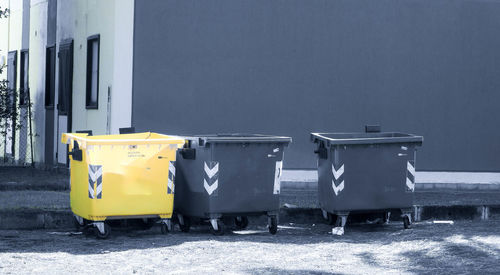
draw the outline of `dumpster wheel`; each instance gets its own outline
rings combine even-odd
[[[239,229],[243,229],[247,228],[247,227],[249,223],[248,217],[244,216],[238,216],[234,218],[235,224],[238,230]]]
[[[191,220],[189,217],[178,214],[179,227],[181,231],[186,233],[190,231],[191,224]]]
[[[332,225],[334,225],[336,222],[337,215],[330,213],[323,209],[321,209],[323,218],[325,219],[327,224]]]
[[[384,212],[383,223],[384,224],[388,224],[390,223],[390,219],[391,213],[389,210],[388,212]]]
[[[93,235],[94,233],[92,229],[93,225],[94,224],[90,221],[83,218],[79,217],[75,215],[74,218],[74,223],[75,229],[77,232],[81,232],[86,236]]]
[[[107,224],[103,222],[99,222],[97,223],[94,223],[95,228],[94,229],[96,236],[99,239],[107,239],[110,235],[111,231],[111,227]],[[99,226],[98,223],[101,223],[102,223],[102,228],[100,224],[99,224]]]
[[[161,230],[162,234],[168,234],[169,232],[168,226],[167,225],[162,223],[161,226]]]
[[[218,236],[223,235],[225,230],[225,226],[223,222],[219,219],[210,219],[210,221],[211,225],[210,230],[212,234]]]
[[[167,234],[171,231],[172,227],[171,220],[169,219],[161,219],[160,222],[161,230],[162,234]]]
[[[327,213],[327,224],[332,225],[336,224],[337,222],[337,216],[331,213]]]
[[[89,222],[85,219],[78,216],[74,215],[74,220],[73,218],[75,230],[78,232],[81,232],[85,228],[88,223]]]
[[[268,226],[269,232],[270,234],[275,235],[277,232],[278,221],[277,220],[277,216],[269,216],[268,222]]]
[[[406,215],[403,217],[404,229],[408,229],[411,228],[411,222],[409,216]]]

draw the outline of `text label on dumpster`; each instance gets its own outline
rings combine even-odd
[[[146,156],[141,152],[139,151],[131,151],[129,152],[128,153],[128,157],[131,158],[141,158]]]

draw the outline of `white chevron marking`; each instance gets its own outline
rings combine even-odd
[[[332,187],[334,192],[337,197],[338,195],[338,193],[341,192],[344,188],[344,181],[342,181],[337,187],[335,184],[334,180],[332,180]]]
[[[175,187],[174,181],[175,175],[176,169],[175,171],[175,166],[173,162],[170,162],[169,165],[169,172],[168,181],[167,185],[173,195]]]
[[[170,189],[173,194],[174,192],[174,190],[175,186],[172,180],[169,178],[168,181],[167,185],[169,189]]]
[[[337,181],[344,172],[344,165],[343,165],[337,170],[335,169],[333,163],[332,166],[332,171],[335,178]]]
[[[276,162],[275,171],[275,177],[274,181],[273,194],[279,194],[280,192],[280,179],[282,172],[282,161],[278,161]]]
[[[89,186],[88,190],[90,195],[93,200],[94,197],[94,191],[93,184],[89,184]]]
[[[415,169],[413,165],[409,162],[407,162],[407,169],[415,178]]]
[[[92,182],[96,182],[96,181],[102,174],[102,166],[100,166],[96,171],[92,171],[92,170],[89,166],[89,176],[92,181]]]
[[[211,170],[208,166],[206,162],[204,164],[204,168],[205,172],[209,178],[212,178],[218,171],[219,167],[219,163],[217,163]]]
[[[408,178],[406,178],[406,184],[409,189],[413,191],[414,191],[415,188],[415,184]]]
[[[211,195],[218,187],[218,179],[210,186],[204,178],[204,187],[209,195]]]
[[[176,171],[175,168],[174,164],[171,162],[170,162],[169,166],[169,170],[172,174],[173,175],[175,176]]]
[[[99,195],[102,191],[102,183],[96,186],[96,195]]]

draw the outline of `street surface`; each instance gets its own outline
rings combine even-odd
[[[345,236],[332,236],[331,227],[325,224],[281,224],[277,235],[271,236],[264,225],[251,224],[248,230],[228,232],[223,236],[216,237],[210,234],[208,226],[193,227],[190,233],[182,233],[177,229],[168,235],[162,235],[158,226],[145,231],[115,229],[109,240],[97,240],[94,236],[76,235],[68,231],[43,230],[33,231],[0,231],[0,274],[47,273],[53,274],[88,273],[135,273],[214,274],[220,273],[239,274],[381,274],[394,273],[398,274],[425,273],[442,274],[457,273],[500,274],[500,219],[485,221],[456,221],[452,224],[435,224],[429,221],[414,224],[412,229],[403,230],[401,222],[393,222],[388,225],[375,225],[361,224],[347,225]]]

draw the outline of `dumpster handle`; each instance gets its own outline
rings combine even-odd
[[[315,154],[318,154],[319,158],[323,159],[327,159],[328,157],[327,149],[325,147],[321,147],[314,151]]]
[[[82,151],[79,147],[78,142],[75,140],[73,140],[73,146],[72,151],[68,152],[68,155],[72,156],[72,159],[78,161],[82,161]]]
[[[196,159],[196,149],[192,148],[181,148],[183,149],[179,149],[179,152],[184,159],[189,159],[193,160]]]
[[[314,153],[319,155],[317,156],[322,159],[327,159],[328,157],[328,151],[325,147],[323,142],[319,142],[319,144],[318,149],[314,151]]]

